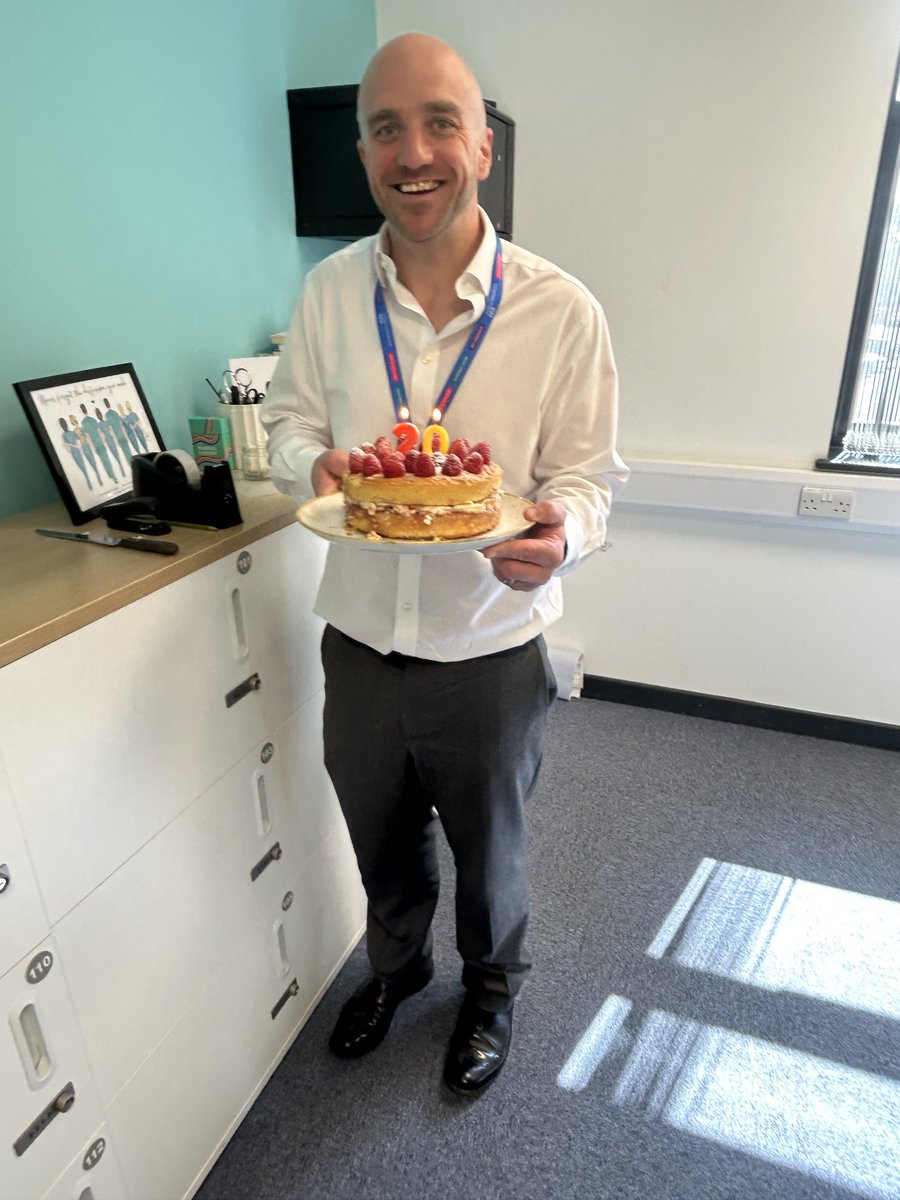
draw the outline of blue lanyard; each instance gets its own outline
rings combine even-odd
[[[472,334],[462,349],[437,401],[434,409],[442,417],[455,396],[487,332],[499,306],[503,288],[503,267],[500,240],[498,236],[491,284],[482,315],[474,327]],[[408,419],[409,413],[406,391],[401,372],[392,326],[385,299],[383,288],[380,281],[376,283],[374,296],[376,319],[393,404],[398,421]]]

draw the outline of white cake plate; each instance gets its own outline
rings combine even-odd
[[[499,524],[488,534],[467,538],[444,540],[417,540],[384,538],[347,530],[344,526],[344,499],[341,491],[314,498],[302,505],[295,514],[300,524],[315,534],[333,543],[357,547],[362,549],[400,554],[447,554],[470,550],[478,550],[515,537],[529,529],[533,523],[524,520],[522,514],[534,502],[509,493],[501,492],[501,511]]]

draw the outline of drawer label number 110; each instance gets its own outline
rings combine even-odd
[[[50,971],[54,961],[52,953],[46,949],[37,953],[30,961],[25,972],[27,981],[32,984],[36,984],[42,981]]]

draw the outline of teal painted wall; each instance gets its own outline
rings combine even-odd
[[[0,517],[58,499],[55,486],[11,384],[20,380],[132,361],[166,445],[189,447],[188,416],[215,412],[216,400],[203,377],[217,380],[230,357],[265,352],[269,334],[285,327],[304,272],[336,244],[295,237],[285,94],[286,88],[357,81],[376,43],[374,0],[227,0],[32,0],[4,6],[0,59],[0,419]]]

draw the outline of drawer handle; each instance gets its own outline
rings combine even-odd
[[[231,707],[245,696],[260,689],[261,685],[261,679],[258,673],[255,672],[225,695],[225,699],[226,707]]]
[[[9,886],[11,880],[9,868],[7,864],[0,864],[0,894],[3,894]]]
[[[47,1106],[32,1123],[19,1137],[14,1144],[14,1150],[17,1157],[21,1157],[30,1147],[36,1139],[59,1114],[68,1112],[74,1104],[75,1098],[75,1091],[74,1086],[70,1081]]]
[[[255,786],[257,819],[260,835],[264,836],[269,833],[272,827],[272,820],[269,807],[265,775],[260,769],[254,776]]]
[[[16,1039],[19,1045],[20,1054],[31,1088],[37,1088],[49,1078],[53,1069],[53,1062],[35,1005],[30,1002],[21,1008],[18,1018],[20,1037]]]
[[[278,975],[283,976],[287,975],[290,969],[290,964],[287,946],[285,927],[283,922],[279,921],[275,924],[276,958]]]
[[[240,589],[236,586],[231,589],[231,610],[232,624],[235,642],[236,657],[240,660],[246,658],[249,652]]]

